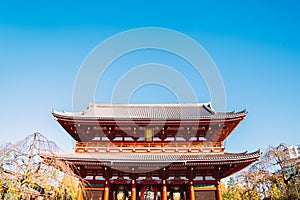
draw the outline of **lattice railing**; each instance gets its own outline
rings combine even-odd
[[[223,152],[224,150],[223,144],[220,142],[200,142],[196,143],[178,142],[171,142],[167,143],[159,142],[154,142],[150,143],[144,142],[77,142],[75,149],[76,152]]]

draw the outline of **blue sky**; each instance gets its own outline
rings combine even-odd
[[[0,1],[0,50],[1,134],[1,142],[16,141],[36,131],[40,132],[50,139],[55,141],[66,151],[71,151],[75,143],[53,119],[50,113],[51,109],[71,111],[73,86],[81,64],[90,51],[102,41],[115,34],[132,28],[149,27],[161,27],[178,31],[191,37],[204,47],[216,64],[222,76],[226,91],[228,111],[248,109],[249,113],[247,117],[226,141],[227,151],[238,152],[247,150],[252,151],[281,143],[292,144],[299,144],[300,134],[297,126],[300,121],[300,89],[300,4],[296,1],[188,1],[180,3],[173,1],[151,1],[111,2],[89,1],[82,3],[70,1],[51,1],[47,2],[35,1]],[[116,74],[111,81],[109,76],[105,80],[106,94],[97,93],[95,102],[108,101],[105,95],[110,94],[111,85],[116,81],[124,70],[138,64],[161,60],[191,78],[191,83],[199,92],[199,101],[210,101],[203,82],[195,80],[193,70],[187,68],[181,71],[178,67],[182,61],[165,53],[148,51],[129,56],[118,62],[127,66],[121,70],[113,66],[111,74]],[[150,85],[136,91],[131,100],[138,103],[172,103],[177,100],[170,91],[158,86]],[[160,94],[154,97],[153,92]]]

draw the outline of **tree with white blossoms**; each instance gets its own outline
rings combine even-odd
[[[45,157],[45,155],[53,155],[54,152],[58,152],[60,151],[56,144],[49,140],[39,133],[35,133],[14,144],[10,143],[7,144],[0,149],[0,157],[1,165],[0,170],[2,189],[1,198],[16,199],[42,198],[43,199],[76,199],[77,192],[78,188],[83,189],[84,186],[83,181],[78,175],[74,173],[77,169],[70,162],[54,159],[54,156],[49,156]]]
[[[280,146],[274,147],[270,146],[269,148],[265,150],[264,154],[261,156],[260,161],[251,166],[250,168],[230,178],[227,184],[223,191],[223,199],[226,200],[266,199],[279,200],[295,200],[300,199],[298,190],[299,190],[300,179],[299,174],[300,164],[300,160],[299,155],[291,158],[290,153],[291,148],[283,144],[278,145]]]

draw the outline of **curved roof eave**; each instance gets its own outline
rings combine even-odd
[[[204,103],[200,104],[90,104],[86,111],[80,112],[61,112],[53,110],[52,113],[54,117],[58,117],[64,119],[75,119],[82,120],[80,119],[103,120],[150,120],[190,120],[213,119],[218,119],[235,118],[244,117],[248,112],[245,110],[238,112],[217,112],[211,107],[210,103],[202,104]]]

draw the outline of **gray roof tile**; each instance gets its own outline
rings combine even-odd
[[[72,113],[52,111],[54,116],[59,116],[65,118],[86,118],[109,119],[125,119],[138,120],[142,119],[161,120],[180,120],[185,119],[189,120],[198,119],[203,119],[218,118],[216,119],[231,118],[238,117],[246,115],[247,112],[245,110],[240,112],[217,112],[211,107],[210,103],[204,103],[202,104],[199,103],[195,104],[90,104],[88,108],[84,112]]]

